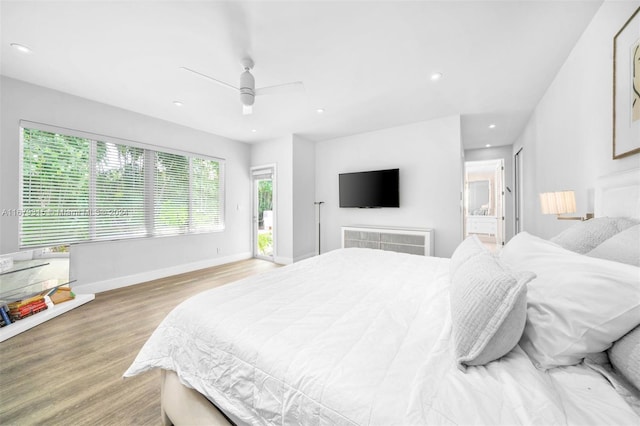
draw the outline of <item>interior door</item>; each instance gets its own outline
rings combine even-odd
[[[502,159],[496,160],[494,173],[495,187],[494,186],[495,196],[495,207],[497,224],[496,229],[496,243],[498,247],[504,246],[505,242],[505,181],[504,160]]]
[[[253,253],[254,257],[274,261],[275,243],[275,166],[266,166],[252,169],[253,201]]]
[[[514,155],[514,193],[515,227],[514,234],[517,234],[522,231],[523,221],[523,188],[522,170],[523,168],[523,153],[522,148]]]

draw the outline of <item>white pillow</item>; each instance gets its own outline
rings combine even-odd
[[[458,366],[463,371],[470,365],[484,365],[505,355],[516,346],[522,334],[526,319],[526,284],[533,278],[533,274],[527,273],[513,274],[504,268],[494,255],[485,248],[475,235],[461,242],[452,257],[450,296],[454,349]]]
[[[543,239],[521,232],[509,241],[500,253],[500,259],[508,266],[517,271],[532,271],[538,276],[529,283],[528,294],[527,321],[520,345],[527,353],[537,367],[545,369],[557,366],[578,364],[588,353],[601,352],[640,323],[640,268],[633,266],[590,257],[571,252]]]
[[[606,240],[618,233],[638,223],[637,221],[628,218],[616,217],[601,217],[577,223],[549,240],[564,248],[582,254],[587,253]]]
[[[640,266],[640,225],[636,225],[620,232],[608,239],[586,254],[589,256],[616,261],[636,266]]]
[[[458,270],[461,265],[473,257],[485,253],[490,253],[487,247],[483,245],[477,235],[472,234],[460,243],[455,249],[450,261],[450,278]]]

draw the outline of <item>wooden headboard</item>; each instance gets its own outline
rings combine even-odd
[[[640,168],[634,168],[629,170],[599,177],[596,182],[595,195],[595,217],[628,217],[640,220]]]

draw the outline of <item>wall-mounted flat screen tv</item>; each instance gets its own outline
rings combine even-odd
[[[339,174],[339,206],[343,208],[366,208],[399,207],[399,169],[390,169],[386,170],[381,170]]]

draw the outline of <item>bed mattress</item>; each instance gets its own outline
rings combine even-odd
[[[462,372],[456,366],[453,353],[449,307],[449,260],[356,248],[338,250],[203,293],[180,304],[160,324],[124,375],[131,376],[156,368],[176,371],[183,384],[203,394],[238,424],[347,425],[498,424],[638,424],[638,417],[602,376],[583,365],[557,368],[544,372],[536,369],[519,346],[500,360]]]

